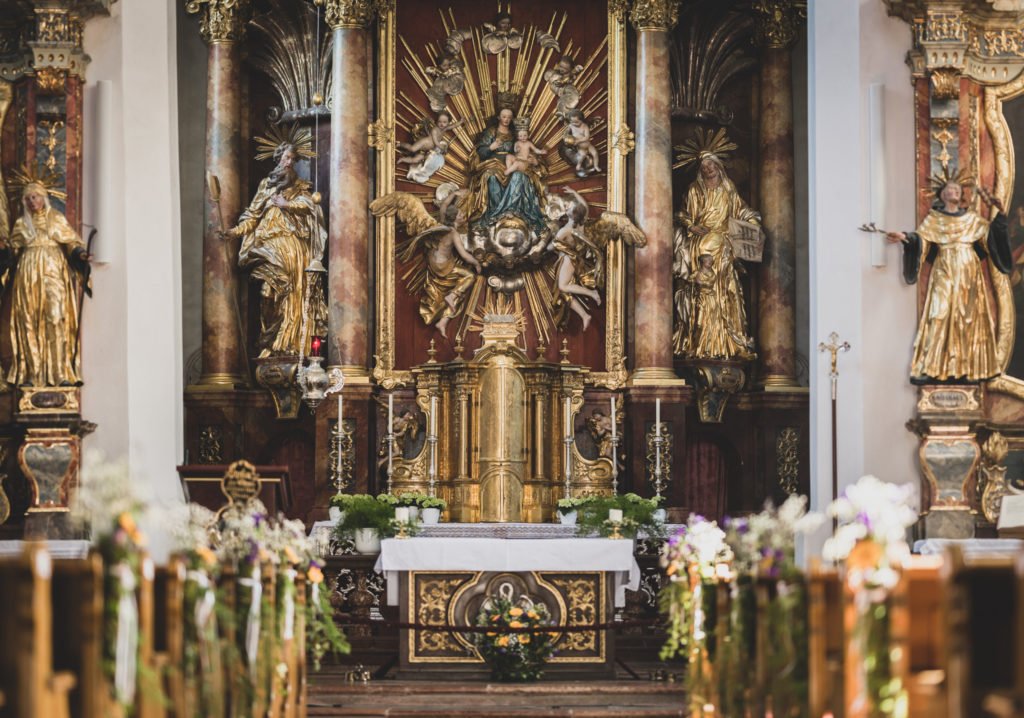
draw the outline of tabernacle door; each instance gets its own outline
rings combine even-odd
[[[527,461],[526,438],[526,391],[523,376],[515,368],[511,357],[499,354],[490,358],[487,367],[481,374],[479,410],[480,442],[480,522],[517,522],[522,520],[523,486]]]

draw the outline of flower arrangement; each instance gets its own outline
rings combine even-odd
[[[135,592],[140,580],[141,565],[146,539],[137,526],[143,511],[143,504],[136,495],[126,460],[107,462],[101,453],[90,452],[83,463],[80,484],[72,497],[71,508],[72,518],[80,525],[89,527],[93,544],[102,557],[105,568],[103,586],[103,670],[110,684],[115,701],[128,711],[134,703],[138,676],[141,668],[138,640],[139,615]]]
[[[857,618],[853,634],[861,656],[860,698],[868,707],[868,715],[887,718],[907,715],[907,692],[893,669],[895,658],[892,647],[890,603],[891,593],[899,580],[899,567],[910,555],[906,532],[919,518],[913,505],[914,491],[912,486],[886,483],[872,476],[865,476],[849,487],[829,506],[828,513],[839,522],[833,537],[826,541],[823,552],[824,558],[845,562],[845,581],[854,592]]]
[[[543,605],[518,605],[506,598],[491,597],[486,601],[477,618],[477,626],[489,629],[475,634],[474,641],[481,658],[490,666],[494,680],[506,682],[524,682],[538,680],[542,675],[546,664],[554,652],[553,646],[557,633],[544,631],[532,632],[516,632],[508,629],[533,629],[551,626],[550,616]]]
[[[779,715],[788,715],[790,708],[805,704],[808,685],[806,595],[802,574],[795,562],[796,536],[814,531],[825,518],[819,514],[807,513],[807,498],[793,494],[778,509],[769,501],[761,512],[747,517],[724,519],[725,539],[733,554],[729,582],[729,612],[726,635],[717,657],[718,693],[724,714],[743,716],[755,693],[761,692],[763,701],[768,696]],[[767,673],[762,684],[746,680],[753,669],[753,651],[760,637],[755,635],[757,592],[762,592],[768,622],[760,638],[765,642],[761,648]]]

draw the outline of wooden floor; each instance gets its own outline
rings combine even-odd
[[[532,684],[506,684],[481,682],[404,681],[385,679],[364,684],[346,682],[341,674],[325,672],[311,677],[308,705],[310,718],[324,716],[425,718],[429,716],[457,718],[497,718],[501,716],[541,718],[663,718],[685,716],[683,691],[680,684],[642,680],[622,680],[585,682],[543,681]]]

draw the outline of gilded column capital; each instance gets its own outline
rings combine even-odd
[[[325,8],[325,20],[332,29],[347,28],[367,28],[378,11],[387,11],[388,3],[377,0],[322,0]]]
[[[251,0],[187,0],[185,5],[187,13],[200,15],[200,31],[203,38],[208,44],[238,42],[244,39],[246,25],[251,14]]]
[[[31,70],[36,79],[37,87],[45,94],[61,94],[69,74],[83,79],[88,58],[84,53],[82,45],[83,31],[83,22],[80,16],[66,6],[43,5],[33,8],[35,35],[27,44],[31,51]]]
[[[634,0],[629,19],[638,31],[668,31],[677,24],[680,0]]]
[[[806,14],[807,0],[754,0],[751,5],[754,18],[754,43],[763,49],[785,49],[791,47],[797,38],[802,21]]]

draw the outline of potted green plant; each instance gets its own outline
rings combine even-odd
[[[344,519],[337,524],[335,531],[338,535],[352,535],[357,553],[370,554],[380,552],[380,538],[394,535],[394,507],[388,503],[368,495],[354,495],[349,500],[346,506]]]
[[[586,499],[569,497],[571,498],[567,498],[559,499],[557,503],[557,511],[560,522],[563,525],[572,526],[576,525],[578,514],[578,508],[586,503]]]
[[[419,520],[419,512],[422,500],[428,497],[424,494],[413,492],[403,492],[397,496],[397,506],[408,507],[410,522],[415,523]]]
[[[447,504],[445,500],[437,497],[424,496],[420,501],[420,512],[423,525],[434,525],[439,522],[441,512],[446,508]]]
[[[348,494],[337,493],[330,498],[329,505],[329,519],[336,524],[343,520],[348,502],[352,499],[354,495]]]

